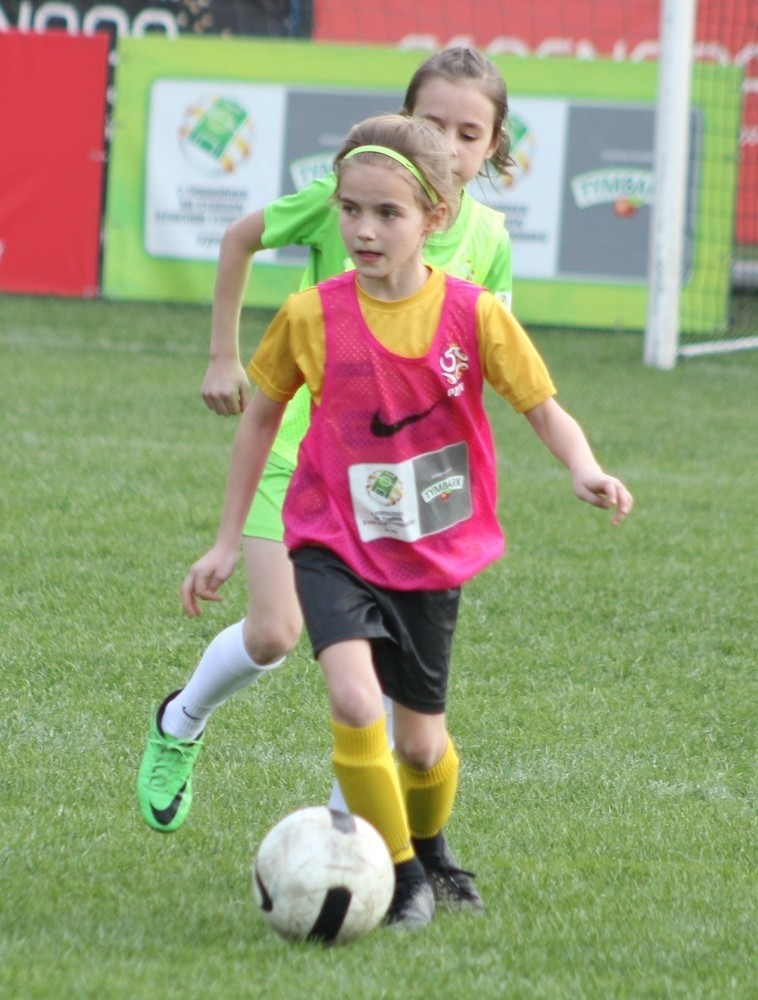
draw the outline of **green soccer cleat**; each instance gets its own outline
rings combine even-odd
[[[172,832],[180,827],[188,815],[192,801],[192,770],[203,743],[204,733],[195,741],[180,740],[163,733],[159,723],[166,704],[180,692],[172,692],[156,710],[152,710],[147,743],[137,778],[138,801],[143,818],[150,827],[161,832]]]

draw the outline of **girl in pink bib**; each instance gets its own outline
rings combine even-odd
[[[481,397],[485,380],[527,419],[548,448],[568,469],[576,495],[599,508],[615,508],[614,524],[624,519],[633,502],[623,483],[601,470],[579,425],[554,401],[554,387],[540,356],[517,321],[491,293],[423,264],[420,252],[429,233],[444,226],[455,195],[449,148],[438,127],[418,119],[384,116],[355,125],[335,162],[341,234],[356,269],[291,296],[269,328],[247,371],[259,388],[240,419],[216,544],[191,567],[182,587],[182,604],[189,615],[199,614],[198,599],[213,600],[237,563],[243,524],[287,402],[304,383],[314,406],[284,507],[285,534],[309,638],[327,683],[332,722],[334,769],[349,809],[370,821],[384,837],[396,868],[396,888],[385,922],[409,929],[428,924],[453,881],[474,910],[484,908],[471,876],[450,852],[443,834],[456,796],[459,761],[445,724],[447,679],[461,585],[502,554],[504,540],[496,518],[495,452]],[[390,750],[384,720],[384,694],[394,700],[395,761]]]

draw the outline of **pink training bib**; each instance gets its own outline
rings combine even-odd
[[[496,517],[496,475],[493,443],[482,400],[483,383],[476,333],[476,304],[481,288],[446,275],[445,301],[430,350],[418,359],[395,355],[377,341],[362,318],[353,272],[347,272],[318,285],[324,316],[326,356],[322,403],[314,409],[284,506],[285,543],[289,549],[315,544],[331,549],[357,573],[377,585],[397,590],[442,589],[462,584],[504,553],[504,537]]]

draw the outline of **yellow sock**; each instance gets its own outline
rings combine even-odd
[[[459,760],[452,741],[448,738],[447,748],[439,762],[430,770],[415,770],[400,762],[398,764],[398,774],[405,801],[410,829],[412,837],[422,839],[433,837],[445,826],[451,814],[457,790],[459,766]]]
[[[379,832],[387,844],[394,863],[406,861],[414,857],[398,774],[387,740],[385,715],[371,726],[357,728],[344,726],[332,720],[332,728],[334,741],[332,763],[344,797],[350,811],[368,820]]]

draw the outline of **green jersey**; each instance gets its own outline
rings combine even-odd
[[[308,262],[300,288],[310,287],[353,266],[341,237],[338,211],[332,200],[336,187],[336,176],[332,172],[298,192],[282,198],[264,208],[263,247],[270,248],[297,245],[310,247]],[[448,230],[431,234],[425,243],[423,255],[425,261],[441,268],[455,276],[484,286],[510,307],[512,286],[510,242],[502,214],[476,201],[464,191],[457,219]],[[295,466],[299,445],[309,424],[311,400],[307,389],[302,387],[287,406],[272,453]]]

